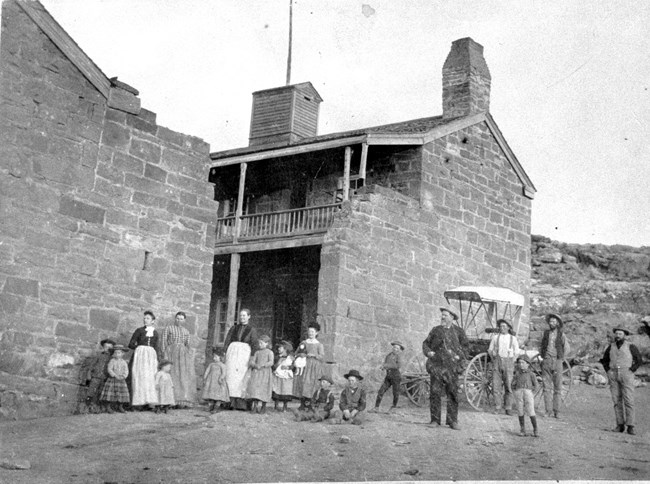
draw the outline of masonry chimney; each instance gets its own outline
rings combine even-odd
[[[322,99],[310,82],[297,84],[254,92],[249,140],[249,146],[272,144],[280,145],[285,144],[290,144],[304,138],[317,135],[319,108]]]
[[[450,52],[444,64],[442,72],[443,76],[443,118],[447,119],[489,111],[489,102],[491,78],[488,67],[483,56],[483,46],[468,37],[453,42]]]

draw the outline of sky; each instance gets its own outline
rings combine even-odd
[[[292,83],[310,81],[324,100],[320,107],[319,135],[441,114],[441,69],[453,41],[468,36],[484,46],[484,54],[492,76],[490,111],[509,144],[538,190],[532,205],[532,233],[565,242],[650,246],[650,6],[650,2],[545,0],[509,1],[471,0],[294,0],[293,28]],[[108,77],[116,77],[139,90],[143,107],[157,113],[157,124],[205,139],[214,151],[247,146],[253,91],[285,85],[290,0],[41,0],[47,9]]]

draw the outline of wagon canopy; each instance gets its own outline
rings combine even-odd
[[[519,320],[525,301],[524,296],[507,288],[484,286],[462,286],[444,292],[444,296],[448,302],[452,300],[458,301],[459,319],[457,323],[462,327],[470,338],[482,338],[489,337],[490,328],[497,329],[496,320],[503,318],[509,320],[512,324],[516,335],[519,329]]]

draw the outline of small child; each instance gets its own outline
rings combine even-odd
[[[401,379],[401,375],[400,370],[403,363],[401,354],[404,350],[404,345],[398,341],[391,342],[392,350],[386,357],[381,369],[386,370],[386,375],[377,395],[374,409],[370,412],[378,412],[382,398],[386,391],[392,387],[393,401],[390,410],[396,409],[399,398]]]
[[[266,404],[272,401],[272,391],[273,385],[272,370],[274,357],[272,352],[268,347],[270,343],[270,337],[266,335],[262,335],[258,340],[258,349],[250,360],[251,375],[247,391],[248,398],[252,400],[251,412],[256,413],[266,413]],[[257,405],[260,401],[262,403],[261,408]]]
[[[524,353],[517,358],[517,368],[514,374],[512,385],[517,406],[520,426],[520,436],[526,436],[525,425],[525,415],[529,415],[533,428],[533,437],[539,437],[535,409],[534,394],[538,388],[537,376],[530,370],[530,360]]]
[[[212,403],[211,404],[209,411],[215,413],[222,410],[220,403],[229,402],[229,394],[227,384],[225,379],[226,373],[226,368],[225,364],[221,362],[221,354],[217,348],[213,348],[213,362],[207,368],[204,374],[203,379],[204,383],[203,387],[202,398]]]
[[[320,388],[315,391],[312,399],[307,399],[304,410],[294,409],[293,411],[296,421],[308,421],[321,422],[329,418],[334,416],[333,410],[335,401],[335,394],[329,389],[333,383],[332,379],[326,376],[322,376],[319,380],[320,384]]]
[[[100,342],[101,351],[92,360],[85,376],[85,384],[87,388],[86,397],[86,404],[90,413],[101,413],[100,402],[100,397],[105,383],[108,377],[107,368],[108,364],[111,359],[111,351],[115,344],[113,340],[109,339],[105,339]]]
[[[276,411],[286,412],[288,403],[293,399],[293,373],[291,369],[294,362],[293,356],[290,355],[294,348],[291,343],[287,341],[281,341],[277,348],[278,354],[278,360],[274,366],[273,379],[273,386],[272,397],[274,401],[274,407]],[[281,401],[283,405],[281,410],[278,408]]]
[[[295,373],[296,376],[300,376],[303,375],[306,366],[307,360],[307,352],[306,347],[304,343],[303,343],[298,346],[294,363]]]
[[[364,379],[357,370],[353,369],[343,376],[349,381],[347,385],[341,393],[339,407],[342,413],[342,419],[353,424],[358,425],[362,424],[365,419],[364,411],[366,407],[366,391],[358,384]]]
[[[113,405],[115,405],[117,411],[121,413],[125,412],[124,406],[130,402],[130,396],[126,381],[129,372],[127,363],[122,359],[127,348],[121,345],[115,345],[112,350],[112,357],[108,364],[107,369],[109,376],[104,385],[100,397],[100,402],[104,408],[109,413],[114,413]]]
[[[167,413],[169,408],[175,405],[175,401],[173,387],[173,381],[170,372],[173,363],[167,360],[162,360],[158,366],[159,370],[155,376],[155,386],[158,402],[155,413]]]

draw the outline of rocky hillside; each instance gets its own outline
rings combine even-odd
[[[570,336],[573,363],[590,363],[600,359],[615,325],[622,325],[635,334],[630,339],[638,346],[646,361],[650,361],[650,337],[642,331],[650,322],[650,247],[607,246],[596,244],[579,245],[557,242],[541,236],[532,236],[531,344],[541,338],[541,331],[547,328],[543,318],[547,312],[556,312],[564,318],[566,332]]]

